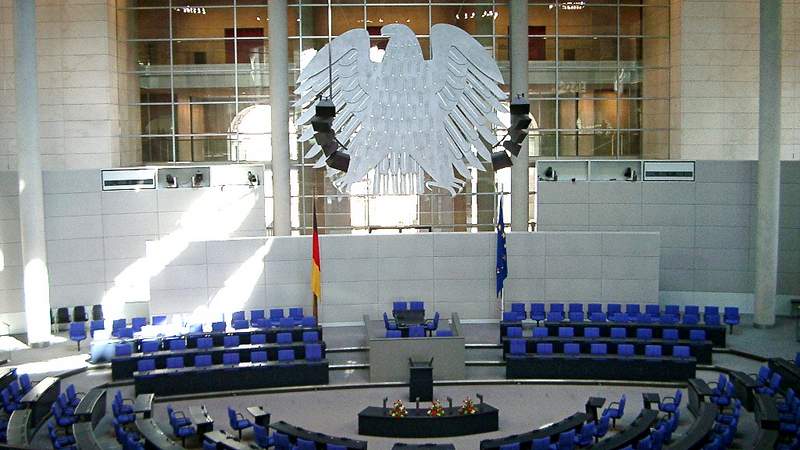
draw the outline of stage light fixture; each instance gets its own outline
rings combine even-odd
[[[504,149],[503,151],[493,152],[491,156],[493,170],[498,171],[505,168],[510,167],[514,164]]]
[[[624,178],[628,181],[637,181],[638,177],[636,171],[630,167],[627,167],[624,172]]]
[[[192,187],[195,188],[202,187],[204,177],[202,173],[197,173],[192,176],[191,182],[192,180]]]
[[[521,95],[518,96],[512,100],[510,107],[510,127],[508,131],[509,139],[503,143],[503,147],[515,157],[518,157],[521,149],[521,144],[527,136],[529,127],[532,121],[530,117],[530,107],[529,102]]]
[[[341,145],[336,138],[335,130],[333,128],[333,123],[336,112],[335,106],[331,100],[327,98],[323,98],[316,105],[315,115],[311,120],[312,127],[315,131],[314,138],[317,144],[320,145],[326,157],[326,163],[329,167],[344,172],[348,171],[350,159],[349,155],[340,150]]]
[[[178,186],[177,179],[171,174],[166,174],[165,179],[167,189],[168,188],[177,188]]]
[[[257,186],[259,183],[257,176],[250,171],[248,171],[247,176],[249,184],[252,187]]]
[[[556,170],[551,167],[547,167],[545,170],[544,175],[545,179],[549,180],[550,181],[558,181],[558,176]]]

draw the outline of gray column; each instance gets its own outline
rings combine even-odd
[[[30,0],[16,0],[14,28],[15,48],[16,136],[18,152],[19,206],[23,271],[23,290],[28,343],[33,346],[49,344],[50,330],[50,318],[49,285],[46,251],[41,160],[39,145],[39,127],[37,70],[36,23],[35,2]]]
[[[272,171],[273,183],[273,230],[275,236],[285,236],[291,233],[290,181],[289,154],[289,132],[288,125],[289,103],[288,68],[288,41],[287,4],[286,0],[270,0],[268,8],[269,24],[269,58],[271,122]]]
[[[754,326],[759,327],[768,327],[775,325],[775,314],[778,250],[780,180],[781,104],[781,38],[782,34],[781,17],[782,0],[760,0],[760,47],[759,118],[759,151],[757,187],[756,260],[754,316]]]
[[[519,94],[524,94],[527,99],[528,87],[528,0],[510,0],[510,57],[511,79],[511,94],[512,98]],[[524,231],[528,230],[529,212],[528,200],[529,192],[528,163],[529,159],[529,138],[523,141],[521,150],[512,167],[511,180],[511,221],[512,231]]]

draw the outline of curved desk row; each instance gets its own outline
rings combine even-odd
[[[718,410],[717,406],[713,404],[703,402],[699,407],[698,413],[695,414],[695,419],[689,428],[683,436],[673,439],[672,443],[664,447],[668,450],[694,450],[702,448],[708,439],[708,435],[712,432]]]
[[[755,390],[759,385],[751,376],[743,372],[737,371],[730,371],[729,376],[734,386],[734,391],[735,395],[741,402],[743,407],[748,411],[753,411],[754,405],[754,398]]]
[[[5,388],[17,379],[16,368],[4,367],[6,368],[0,368],[0,390]]]
[[[313,385],[327,384],[329,380],[328,361],[311,361],[252,363],[241,363],[237,365],[216,365],[202,368],[162,369],[151,371],[134,373],[135,394],[152,393],[159,395],[179,395],[234,390],[256,389],[274,387]]]
[[[75,444],[78,450],[103,450],[103,446],[99,442],[92,426],[91,422],[80,422],[72,425],[72,433],[75,439]]]
[[[675,381],[684,381],[695,376],[696,368],[696,360],[691,358],[657,357],[604,355],[575,355],[553,354],[548,355],[534,354],[517,355],[509,354],[506,358],[506,378],[511,379],[591,379],[624,380]]]
[[[98,441],[94,431],[98,424],[106,414],[106,400],[107,396],[106,385],[102,385],[93,388],[82,397],[79,404],[75,409],[75,415],[78,421],[72,425],[72,433],[76,441],[76,445],[79,450],[99,450],[103,448]]]
[[[455,450],[455,446],[452,444],[415,444],[397,443],[393,445],[392,450]]]
[[[278,350],[290,349],[294,350],[296,359],[305,359],[305,344],[301,342],[289,344],[244,344],[234,347],[214,347],[205,349],[193,348],[172,351],[167,350],[151,353],[138,353],[127,356],[112,358],[112,380],[130,379],[136,370],[139,361],[145,359],[155,359],[156,367],[161,369],[166,368],[166,359],[172,357],[183,357],[183,362],[186,367],[194,366],[194,358],[198,355],[211,355],[213,364],[222,364],[223,353],[238,353],[241,361],[250,362],[251,351],[265,351],[269,360],[278,360]],[[325,357],[325,342],[319,342],[322,349],[322,357]]]
[[[367,450],[367,442],[345,438],[332,436],[307,430],[282,421],[270,424],[270,427],[277,432],[285,434],[289,436],[291,441],[295,443],[298,438],[313,442],[317,444],[317,448],[326,448],[327,444],[339,445],[344,447],[348,450]]]
[[[768,365],[771,370],[780,374],[781,376],[781,380],[780,387],[782,391],[785,391],[791,387],[796,393],[800,391],[800,367],[795,366],[793,362],[782,358],[773,358],[768,361]]]
[[[607,344],[609,353],[613,354],[617,353],[618,344],[633,344],[635,354],[644,356],[646,345],[661,345],[664,355],[672,355],[674,346],[689,346],[690,354],[701,364],[712,364],[712,343],[708,340],[703,341],[627,338],[621,339],[606,337],[595,338],[579,337],[566,337],[549,336],[545,337],[522,337],[526,342],[526,352],[534,354],[537,343],[552,343],[556,353],[563,353],[565,343],[578,343],[582,353],[589,353],[591,344]],[[515,338],[504,337],[502,341],[504,353],[510,353],[510,340]]]
[[[35,432],[35,427],[32,426],[33,412],[28,409],[20,409],[12,412],[9,419],[7,427],[7,443],[14,446],[27,447],[30,443],[30,441]]]
[[[775,447],[779,437],[779,433],[780,417],[774,397],[764,394],[755,393],[753,397],[754,413],[756,423],[759,427],[759,431],[756,437],[754,448],[759,449],[771,449]]]
[[[548,436],[553,443],[560,434],[572,430],[579,431],[583,425],[587,420],[587,415],[581,412],[578,412],[560,421],[532,431],[521,434],[512,435],[501,438],[484,440],[480,442],[480,450],[497,450],[506,445],[520,443],[520,450],[531,450],[532,442],[535,439],[540,439]]]
[[[215,430],[207,433],[203,436],[204,440],[213,444],[217,450],[256,450],[261,448],[256,445],[242,442],[229,435],[223,431],[219,430]]]
[[[658,420],[658,411],[647,409],[643,409],[634,421],[623,431],[600,441],[591,447],[592,450],[610,450],[623,448],[629,445],[634,445],[650,433],[651,428],[655,425]]]
[[[10,415],[7,431],[7,442],[12,445],[27,446],[31,438],[50,415],[50,409],[60,392],[60,379],[56,377],[47,377],[40,381],[27,393],[20,400],[21,409],[15,411]]]
[[[185,450],[183,447],[171,439],[163,432],[154,419],[137,418],[134,423],[136,431],[141,435],[145,442],[145,450]]]
[[[322,326],[308,327],[297,326],[289,328],[256,328],[252,327],[243,329],[234,329],[230,328],[223,331],[208,331],[176,334],[153,337],[136,337],[132,339],[121,339],[120,342],[129,342],[134,345],[133,350],[137,352],[141,351],[141,342],[147,340],[160,340],[163,347],[167,341],[178,339],[186,339],[188,349],[197,347],[197,339],[204,337],[211,337],[213,342],[214,346],[223,346],[224,336],[234,335],[239,336],[241,344],[250,344],[250,337],[254,334],[266,334],[266,343],[277,343],[277,333],[292,333],[292,341],[302,342],[302,336],[303,332],[314,331],[318,332],[319,339],[323,341]],[[168,349],[164,346],[163,350]]]
[[[412,438],[421,438],[459,436],[496,431],[499,429],[499,418],[497,409],[487,404],[476,404],[476,414],[463,415],[458,411],[459,407],[445,407],[445,416],[434,417],[427,415],[427,408],[416,409],[412,408],[408,409],[408,415],[402,418],[396,418],[389,415],[390,408],[374,407],[367,407],[358,414],[358,424],[359,434],[373,436]]]
[[[591,322],[587,321],[579,322],[565,321],[561,322],[543,322],[548,329],[548,334],[552,336],[558,336],[558,327],[571,327],[575,329],[576,336],[583,336],[583,329],[590,327],[599,328],[601,336],[609,337],[611,328],[626,328],[628,336],[634,337],[638,328],[646,328],[653,329],[653,338],[661,338],[663,329],[677,329],[680,339],[689,339],[690,330],[704,330],[706,334],[706,339],[711,340],[715,347],[726,347],[726,326],[707,325],[701,324],[694,325],[678,324],[644,323]],[[507,336],[507,328],[512,327],[534,328],[533,322],[520,322],[500,321],[501,338]]]

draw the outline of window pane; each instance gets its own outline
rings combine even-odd
[[[559,56],[561,61],[616,61],[617,57],[617,38],[604,38],[594,37],[592,38],[563,38],[559,40]]]
[[[613,35],[617,33],[617,8],[614,6],[588,6],[579,10],[567,10],[562,8],[558,13],[558,34],[563,35]]]
[[[233,8],[226,7],[220,8],[207,7],[203,6],[199,13],[185,12],[188,10],[183,6],[172,9],[172,16],[173,38],[224,38],[226,35],[226,30],[231,30],[231,37],[234,22],[233,17]]]

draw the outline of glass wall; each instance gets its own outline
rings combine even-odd
[[[120,45],[121,71],[128,82],[126,101],[127,139],[141,150],[141,162],[264,161],[269,173],[270,129],[267,2],[251,0],[201,0],[179,3],[168,0],[119,0],[118,21],[121,36],[128,36]],[[529,5],[529,93],[534,121],[531,131],[531,164],[538,158],[608,157],[613,158],[667,157],[669,108],[669,12],[667,0],[530,1]],[[290,123],[292,226],[296,233],[310,233],[312,201],[316,201],[320,226],[326,232],[365,233],[405,227],[404,232],[493,230],[497,207],[497,192],[510,190],[510,169],[494,173],[488,163],[485,171],[472,170],[472,180],[455,198],[441,190],[413,196],[368,196],[366,186],[355,185],[350,193],[341,194],[328,182],[324,168],[313,168],[315,160],[304,158],[310,145],[298,143],[293,123],[302,111],[293,105],[287,113]],[[330,22],[333,37],[353,28],[366,28],[371,36],[372,57],[378,61],[387,41],[379,36],[382,25],[402,22],[414,31],[427,58],[431,25],[445,22],[460,27],[476,38],[497,61],[505,80],[509,81],[509,22],[507,1],[387,0],[332,0]],[[301,69],[328,40],[328,2],[324,0],[289,0],[289,78],[291,91]],[[511,219],[510,202],[504,204],[507,223]]]

